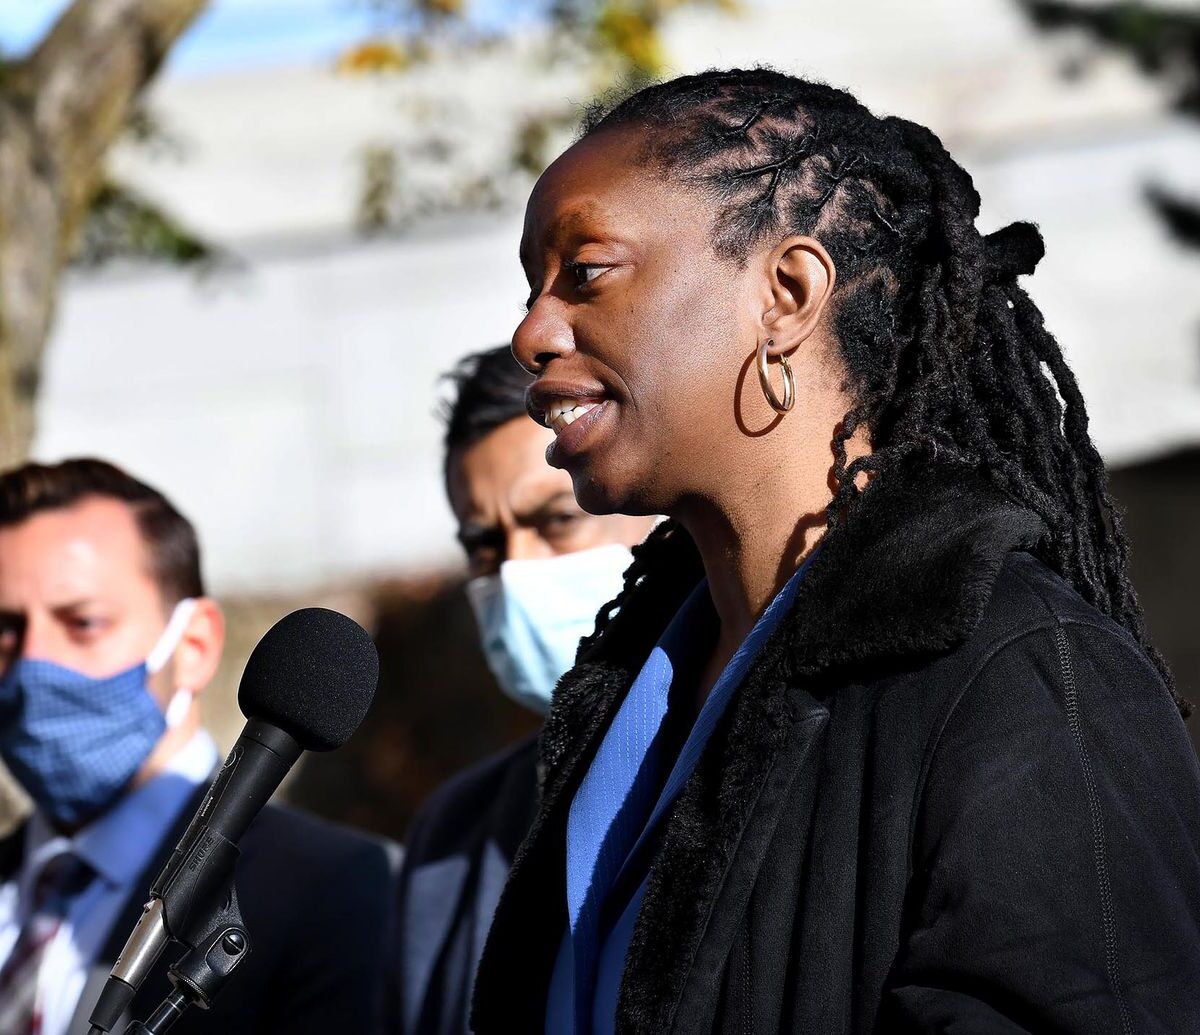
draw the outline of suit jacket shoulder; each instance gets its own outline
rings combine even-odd
[[[459,1035],[468,1031],[467,1014],[478,958],[513,857],[532,821],[536,801],[537,738],[531,737],[465,771],[437,790],[416,816],[410,830],[397,899],[396,955],[390,980],[392,1025],[397,1031]]]
[[[487,827],[492,834],[501,833],[510,861],[532,818],[536,795],[537,736],[533,735],[459,773],[438,788],[421,807],[413,819],[406,842],[405,869],[463,850],[480,835],[481,827]]]

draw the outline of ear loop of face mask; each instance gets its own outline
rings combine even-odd
[[[148,675],[153,675],[162,670],[178,647],[197,606],[196,598],[185,598],[176,604],[166,626],[155,645],[148,654],[145,662]],[[180,687],[172,696],[165,711],[165,721],[168,728],[175,728],[185,719],[190,709],[194,694],[193,689]]]

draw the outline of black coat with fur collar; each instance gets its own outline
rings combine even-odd
[[[878,483],[813,562],[792,611],[763,648],[666,823],[628,955],[617,1011],[621,1033],[900,1032],[1199,1032],[1200,1016],[1200,770],[1168,691],[1139,646],[1034,557],[1046,530],[1036,516],[962,476],[939,475],[905,485]],[[474,1027],[482,1035],[541,1032],[549,976],[565,925],[565,824],[570,802],[620,701],[654,642],[701,573],[687,536],[675,530],[652,544],[648,574],[599,642],[561,682],[543,737],[544,784],[540,812],[515,862],[476,980]]]

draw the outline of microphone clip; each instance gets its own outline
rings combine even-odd
[[[224,906],[213,913],[205,930],[188,932],[193,940],[193,947],[169,967],[168,973],[173,989],[146,1022],[131,1022],[122,1035],[163,1035],[192,1006],[208,1009],[240,963],[250,953],[251,943],[240,911],[235,886],[230,882],[228,899]]]
[[[194,947],[169,967],[168,973],[173,986],[186,990],[195,1005],[208,1010],[216,996],[240,963],[250,952],[251,942],[241,914],[235,888],[231,882],[229,900],[223,908],[214,914],[206,932],[195,940]]]

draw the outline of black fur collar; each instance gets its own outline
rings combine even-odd
[[[964,641],[979,620],[1005,556],[1015,549],[1034,549],[1047,532],[1040,518],[980,479],[950,468],[935,468],[920,475],[875,482],[839,530],[825,539],[776,638],[781,641],[780,677],[813,685],[917,662]],[[623,690],[703,572],[695,546],[684,530],[668,521],[638,554],[649,569],[605,634],[561,681],[543,737],[543,763],[550,771],[583,730],[602,725],[616,703],[610,693],[597,693],[597,683]]]
[[[874,482],[841,526],[829,534],[800,586],[793,608],[764,646],[723,721],[726,732],[714,740],[679,800],[663,837],[629,953],[618,1027],[622,1030],[668,1030],[707,915],[760,789],[781,765],[800,766],[828,714],[824,700],[839,686],[909,669],[965,641],[980,619],[1004,559],[1012,550],[1034,550],[1047,532],[1040,519],[979,479],[955,470],[936,469]],[[696,548],[684,531],[667,523],[640,549],[646,575],[623,603],[621,613],[560,683],[542,738],[544,777],[541,807],[504,893],[477,981],[477,1031],[540,1030],[545,991],[566,920],[562,899],[566,815],[576,788],[644,658],[702,572]]]

